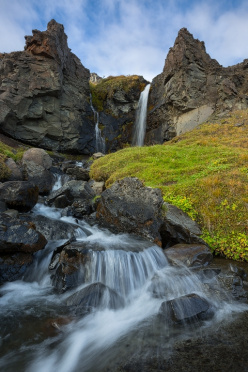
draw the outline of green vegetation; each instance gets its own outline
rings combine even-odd
[[[0,141],[0,180],[2,180],[6,179],[10,175],[10,171],[8,167],[5,165],[5,161],[7,157],[10,157],[16,161],[20,160],[22,158],[24,150],[25,149],[21,147],[16,149],[13,149],[9,146]]]
[[[120,75],[122,76],[110,76],[107,78],[103,79],[97,84],[90,83],[90,86],[92,98],[92,103],[94,107],[97,111],[103,111],[104,107],[104,103],[107,98],[112,98],[113,94],[118,90],[122,90],[127,93],[133,88],[137,88],[137,85],[140,91],[142,91],[146,84],[143,82],[141,82],[139,76],[135,75],[129,76]]]
[[[164,200],[176,205],[187,213],[203,227],[203,237],[216,254],[220,254],[232,259],[248,261],[248,126],[248,111],[238,111],[216,123],[203,124],[194,130],[181,136],[177,137],[163,145],[158,145],[150,147],[134,148],[127,148],[99,159],[92,164],[91,177],[98,181],[105,180],[107,188],[116,180],[129,176],[135,176],[142,180],[147,186],[161,188]]]

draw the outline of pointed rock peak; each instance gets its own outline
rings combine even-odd
[[[47,25],[47,31],[32,30],[33,36],[25,36],[26,43],[25,50],[35,55],[43,56],[49,58],[55,59],[59,64],[63,66],[65,62],[70,51],[68,47],[67,40],[67,36],[64,31],[64,26],[58,23],[53,19]]]
[[[179,31],[173,47],[170,49],[166,59],[164,68],[163,72],[167,74],[172,74],[180,69],[185,68],[190,65],[195,64],[200,68],[204,68],[212,66],[216,67],[220,66],[216,60],[212,59],[206,51],[205,44],[204,42],[194,38],[192,34],[185,28],[179,29]]]

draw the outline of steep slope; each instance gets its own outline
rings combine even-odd
[[[26,36],[26,42],[25,51],[6,54],[0,54],[0,131],[14,138],[33,145],[49,149],[67,152],[91,153],[94,149],[94,124],[92,118],[92,111],[90,107],[89,70],[84,67],[76,56],[68,48],[66,35],[63,26],[52,19],[48,24],[46,31],[33,30],[33,36]]]
[[[204,43],[194,38],[186,28],[182,28],[179,32],[174,45],[170,50],[165,61],[163,72],[153,79],[149,99],[147,131],[146,143],[160,143],[182,133],[187,132],[210,117],[214,115],[218,117],[225,115],[231,110],[244,109],[248,107],[248,59],[237,65],[225,68],[207,54]]]

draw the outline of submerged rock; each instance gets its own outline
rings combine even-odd
[[[25,273],[28,267],[32,264],[33,260],[33,255],[29,253],[25,253],[21,252],[22,253],[14,253],[10,255],[8,254],[0,254],[0,285],[1,285],[6,282],[9,282],[21,279]]]
[[[163,316],[168,323],[177,324],[181,324],[194,321],[201,320],[205,320],[210,318],[214,315],[207,300],[195,294],[189,294],[172,300],[163,302],[159,310],[159,314]]]
[[[28,212],[34,207],[38,200],[39,190],[37,186],[30,182],[26,181],[10,181],[0,184],[0,200],[6,203],[6,207],[16,209],[21,212]]]
[[[118,295],[115,291],[102,283],[98,282],[98,283],[89,284],[88,286],[78,291],[69,297],[67,298],[66,302],[67,306],[72,306],[77,314],[83,311],[89,311],[95,308],[104,308],[117,309],[124,306],[124,302],[123,298]]]
[[[213,258],[213,256],[210,249],[206,245],[194,244],[178,244],[164,250],[165,255],[170,263],[174,265],[184,265],[188,267],[199,267],[209,265]]]

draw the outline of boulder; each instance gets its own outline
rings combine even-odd
[[[89,174],[89,170],[82,167],[76,166],[72,167],[68,167],[66,170],[66,174],[71,175],[74,179],[79,180],[85,181],[89,181],[90,177]]]
[[[103,181],[98,182],[94,180],[90,180],[89,183],[90,186],[93,190],[96,195],[98,195],[102,194],[102,193],[105,189],[105,182]]]
[[[199,267],[206,266],[212,262],[213,256],[210,249],[206,245],[200,244],[178,244],[164,250],[165,255],[169,262],[174,265],[183,265],[189,267]]]
[[[120,296],[113,290],[107,286],[99,282],[97,283],[89,284],[89,285],[70,296],[66,300],[67,306],[73,307],[77,313],[87,310],[87,311],[91,310],[95,308],[104,308],[117,309],[124,306],[124,299]]]
[[[49,170],[52,166],[52,158],[47,154],[45,150],[37,148],[31,148],[24,153],[22,160],[23,167],[25,180],[29,181],[38,186],[40,194],[45,194],[49,193],[52,189],[54,182],[54,176]]]
[[[51,263],[49,267],[51,271],[51,276],[52,284],[58,292],[63,292],[70,289],[74,288],[83,283],[86,282],[89,274],[86,264],[89,262],[91,257],[89,251],[85,246],[84,242],[72,242],[64,247],[61,252],[56,253],[52,258]]]
[[[38,187],[30,182],[26,181],[10,181],[0,184],[0,200],[6,203],[6,207],[16,209],[21,212],[28,212],[34,207],[38,200],[39,191]]]
[[[72,206],[71,213],[77,217],[81,217],[86,214],[90,214],[93,210],[92,209],[92,199],[94,198],[95,194],[92,189],[86,181],[80,181],[72,180],[65,183],[62,187],[57,190],[53,192],[48,196],[46,201],[48,205],[54,204],[58,208],[64,208],[68,206]]]
[[[22,278],[26,271],[28,267],[32,264],[33,260],[33,255],[29,253],[25,253],[21,252],[19,253],[15,253],[10,255],[6,254],[1,254],[0,257],[0,285],[4,284],[5,282],[9,282],[18,280]]]
[[[160,245],[161,245],[161,238],[159,231],[162,222],[161,215],[161,209],[163,202],[161,191],[158,189],[149,188],[144,186],[138,178],[124,178],[124,179],[116,182],[102,193],[97,208],[97,219],[101,225],[105,226],[119,232],[126,232],[142,236]]]
[[[71,238],[75,236],[75,232],[78,228],[78,226],[70,224],[61,220],[56,220],[40,215],[33,215],[28,214],[30,215],[24,215],[20,216],[21,220],[26,222],[31,223],[35,226],[36,230],[40,232],[47,240],[58,240]]]
[[[18,252],[33,253],[44,248],[47,242],[45,238],[40,232],[36,231],[34,225],[31,223],[24,222],[18,219],[11,217],[4,213],[0,213],[0,254],[9,254],[13,252]]]
[[[200,228],[198,224],[194,221],[185,213],[180,209],[173,205],[168,203],[163,203],[163,222],[160,228],[160,232],[162,239],[163,243],[163,247],[168,247],[178,243],[190,243],[204,244],[204,241],[199,237],[202,233]]]
[[[15,52],[1,55],[0,64],[0,89],[1,93],[0,106],[0,126],[3,133],[30,145],[60,152],[74,152],[89,154],[93,153],[95,148],[95,126],[92,118],[93,114],[90,105],[89,70],[84,67],[76,56],[72,53],[67,44],[67,39],[63,25],[52,20],[48,23],[46,31],[33,30],[33,36],[25,36],[26,42],[25,50],[21,52]]]
[[[52,167],[53,161],[51,157],[49,155],[44,149],[38,148],[31,148],[24,152],[22,159],[22,163],[25,164],[31,162],[42,167],[47,170],[48,170]]]
[[[213,312],[207,300],[193,293],[194,294],[190,294],[168,301],[164,301],[161,305],[159,310],[159,314],[164,318],[167,323],[172,324],[182,324],[196,321],[209,319],[213,316]]]
[[[23,179],[22,168],[16,164],[16,162],[11,158],[7,158],[5,161],[6,166],[9,168],[10,172],[11,172],[9,177],[8,177],[7,181],[22,181]]]

